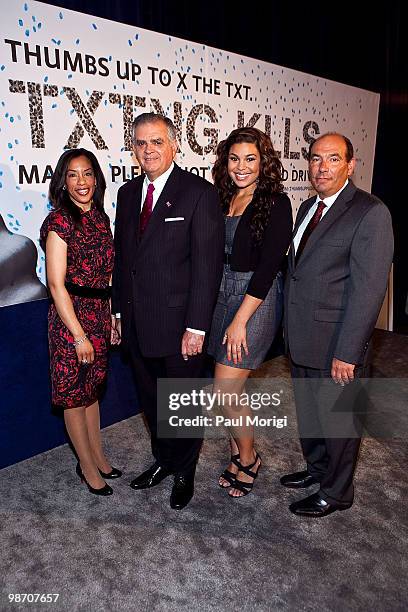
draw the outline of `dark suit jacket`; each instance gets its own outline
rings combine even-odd
[[[297,266],[294,257],[293,242],[290,249],[285,291],[285,336],[287,347],[294,362],[300,365],[321,370],[330,369],[333,357],[354,364],[363,364],[368,346],[386,290],[393,253],[393,234],[390,214],[387,208],[378,198],[356,187],[350,182],[327,212],[309,238]],[[295,223],[294,234],[315,200],[315,196],[302,203]]]
[[[132,318],[142,354],[147,357],[160,357],[179,353],[181,349],[181,339],[186,327],[209,331],[214,307],[222,274],[224,239],[224,224],[217,192],[209,182],[175,165],[156,204],[143,237],[139,240],[139,221],[144,175],[134,179],[119,188],[115,226],[115,265],[113,279],[112,312],[121,312],[122,326],[122,341],[125,349],[129,341]],[[176,217],[183,218],[177,221],[164,221]]]

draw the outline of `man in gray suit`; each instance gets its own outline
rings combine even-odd
[[[309,150],[309,178],[318,195],[303,202],[298,211],[291,248],[285,291],[285,338],[290,358],[301,443],[308,469],[281,477],[281,484],[291,488],[305,488],[319,482],[319,491],[290,505],[291,512],[298,515],[320,517],[349,508],[353,502],[353,476],[361,440],[355,426],[354,402],[358,387],[357,379],[367,376],[370,341],[386,290],[393,252],[393,233],[389,211],[378,198],[354,186],[350,179],[355,167],[353,147],[348,138],[336,133],[329,133],[316,138]]]

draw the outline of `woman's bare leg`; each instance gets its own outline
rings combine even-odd
[[[226,418],[237,418],[239,415],[243,417],[243,426],[235,426],[231,428],[231,438],[230,442],[232,455],[238,452],[240,456],[239,460],[242,465],[247,466],[253,463],[255,459],[254,440],[254,429],[252,425],[246,425],[245,418],[251,415],[251,410],[250,406],[233,403],[223,402],[223,411]],[[251,370],[231,367],[222,364],[216,363],[214,378],[214,392],[236,395],[238,397],[242,392]],[[238,479],[244,482],[253,483],[253,478],[238,470],[236,464],[230,463],[227,469],[237,475]],[[232,488],[229,495],[238,497],[244,495],[238,489]],[[220,485],[226,488],[230,484],[221,476],[219,480]],[[259,466],[259,460],[252,469],[255,473]]]
[[[78,456],[82,471],[89,485],[94,488],[101,488],[106,484],[100,475],[92,452],[85,413],[86,407],[78,407],[65,409],[64,414],[64,418],[65,424],[68,434]]]
[[[102,446],[100,427],[100,413],[98,400],[96,402],[89,406],[85,409],[85,415],[87,426],[90,445],[95,463],[100,470],[105,473],[109,473],[112,469],[112,467],[106,458]]]

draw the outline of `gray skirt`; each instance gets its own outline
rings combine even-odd
[[[242,362],[235,364],[227,359],[226,346],[222,342],[226,329],[231,323],[243,300],[253,272],[240,272],[232,271],[229,265],[225,264],[219,293],[213,317],[209,340],[208,353],[213,356],[216,362],[222,364],[241,369],[256,369],[261,365],[273,341],[282,320],[283,306],[283,280],[281,271],[276,277],[265,299],[249,320],[246,327],[247,335],[248,357],[242,351]]]

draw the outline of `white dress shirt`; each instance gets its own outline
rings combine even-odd
[[[169,168],[162,174],[151,183],[154,185],[153,197],[153,201],[152,210],[153,210],[159,198],[170,175],[174,167],[174,162],[172,162]],[[146,197],[148,186],[151,182],[145,174],[145,178],[143,183],[141,200],[140,207],[141,211]]]
[[[323,211],[320,221],[323,217],[328,211],[335,201],[339,195],[348,184],[349,180],[347,179],[345,183],[341,189],[333,195],[328,197],[323,200],[318,196],[316,196],[316,200],[310,208],[308,212],[299,227],[293,239],[293,244],[295,255],[298,248],[303,234],[309,222],[313,216],[318,206],[318,202],[323,201],[326,206]]]

